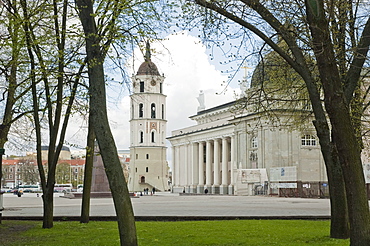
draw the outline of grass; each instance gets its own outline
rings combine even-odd
[[[221,245],[229,246],[238,245],[258,246],[265,245],[349,245],[349,240],[341,240],[328,238],[330,221],[277,220],[233,220],[229,221],[194,221],[172,222],[136,222],[138,242],[140,246],[162,246],[169,245],[182,246]],[[1,233],[0,245],[25,245],[29,246],[40,245],[65,246],[66,245],[119,245],[119,239],[116,222],[101,222],[93,221],[87,224],[81,224],[78,222],[55,222],[53,229],[41,229],[42,222],[37,221],[4,221],[0,228],[0,235]],[[11,241],[4,244],[3,237],[12,237]],[[24,227],[25,231],[14,229],[18,225]]]

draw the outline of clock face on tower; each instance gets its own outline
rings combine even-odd
[[[156,85],[156,81],[154,80],[155,79],[151,80],[151,85],[154,86]]]

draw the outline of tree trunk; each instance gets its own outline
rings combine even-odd
[[[326,164],[327,170],[327,176],[329,181],[329,189],[331,209],[331,218],[330,237],[332,238],[345,239],[349,238],[350,234],[349,222],[348,209],[345,186],[342,169],[341,168],[335,145],[331,145],[332,151],[332,163]]]
[[[332,238],[345,239],[349,237],[349,221],[345,187],[343,175],[335,145],[330,141],[329,129],[326,120],[322,122],[316,121],[313,122],[319,139],[321,149],[326,167],[328,181],[329,185],[329,189],[331,210],[331,216],[330,237]]]
[[[53,188],[49,187],[48,187],[46,191],[44,191],[42,196],[43,202],[43,224],[42,228],[52,228],[53,226]]]
[[[100,44],[94,17],[93,5],[93,1],[87,0],[75,0],[79,10],[79,15],[85,34],[86,48],[88,63],[88,70],[90,86],[89,88],[91,104],[91,114],[92,122],[96,136],[111,190],[118,221],[119,232],[121,245],[137,245],[136,231],[133,211],[127,185],[125,180],[115,144],[112,134],[110,130],[109,123],[107,116],[106,102],[105,81],[104,76],[102,48]]]
[[[84,176],[83,191],[82,202],[81,217],[80,222],[83,223],[88,223],[89,221],[90,209],[90,196],[91,192],[92,176],[93,165],[94,155],[94,149],[95,133],[94,135],[93,127],[91,122],[91,118],[89,115],[89,124],[88,128],[87,145],[86,152],[85,171]]]
[[[323,2],[306,0],[307,16],[313,42],[313,47],[317,61],[321,81],[323,86],[325,98],[325,106],[331,122],[333,134],[333,140],[337,148],[344,178],[347,198],[349,219],[350,223],[350,235],[351,245],[368,245],[370,241],[370,216],[368,203],[365,188],[365,182],[362,168],[360,147],[351,121],[350,111],[344,93],[338,69],[336,65],[335,57],[323,6]]]

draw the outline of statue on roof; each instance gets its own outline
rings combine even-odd
[[[200,90],[199,97],[198,95],[197,99],[200,105],[198,107],[197,112],[199,112],[203,110],[205,110],[205,101],[204,94],[203,90]]]

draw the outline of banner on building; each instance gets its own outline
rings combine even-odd
[[[266,169],[238,169],[238,183],[244,184],[249,183],[263,183],[268,180]]]
[[[286,188],[284,189],[289,188],[297,188],[297,183],[270,183],[270,187],[271,189],[275,189],[280,188],[278,189]]]
[[[293,166],[289,167],[284,167],[270,168],[270,182],[292,181],[297,181],[297,170],[296,166]]]

